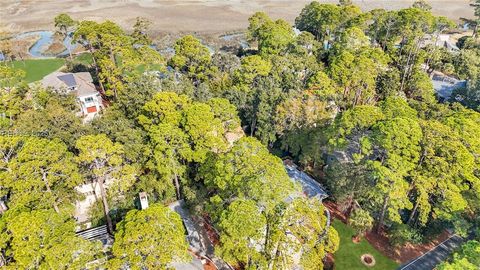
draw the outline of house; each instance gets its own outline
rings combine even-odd
[[[94,86],[92,76],[87,72],[70,73],[54,72],[43,78],[40,82],[45,88],[50,88],[60,93],[67,94],[71,94],[75,95],[79,104],[81,116],[91,118],[100,112],[103,107],[101,95]]]
[[[466,88],[467,86],[467,81],[465,80],[459,80],[455,78],[451,77],[448,76],[440,72],[434,71],[432,74],[432,83],[435,91],[437,95],[441,102],[442,101],[449,100],[454,90],[460,88]]]
[[[460,49],[456,46],[455,42],[451,37],[451,35],[447,34],[441,34],[437,36],[436,35],[432,35],[426,34],[428,35],[425,35],[423,40],[421,44],[422,48],[428,45],[433,45],[437,47],[442,47],[446,49],[450,52],[458,52]]]
[[[284,165],[288,175],[293,182],[300,185],[302,189],[303,195],[309,198],[316,198],[322,201],[329,196],[323,187],[323,186],[310,176],[304,172],[298,169],[298,167],[290,160],[285,160]],[[295,197],[295,194],[294,194],[290,197]],[[292,199],[290,198],[287,200]]]

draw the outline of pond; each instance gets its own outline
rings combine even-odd
[[[34,45],[29,48],[29,54],[34,58],[43,58],[52,56],[50,55],[44,55],[45,51],[53,42],[54,32],[50,31],[34,31],[32,32],[28,32],[16,35],[14,39],[18,40],[26,38],[33,36],[40,36],[40,38]],[[77,47],[78,44],[72,44],[72,39],[71,33],[64,39],[63,44],[67,49],[61,53],[56,56],[61,56],[68,55],[68,49],[73,50]]]

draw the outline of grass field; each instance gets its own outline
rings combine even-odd
[[[77,62],[88,66],[93,64],[93,59],[91,54],[87,52],[80,54],[74,58],[75,62]]]
[[[383,255],[372,246],[363,238],[359,243],[352,243],[352,237],[355,233],[352,228],[336,219],[333,223],[334,228],[338,231],[340,238],[340,246],[338,251],[334,254],[335,260],[335,270],[361,270],[365,269],[378,270],[395,270],[400,265]],[[366,253],[373,255],[376,261],[375,267],[368,267],[362,264],[360,257]]]
[[[12,65],[16,68],[24,70],[26,73],[26,77],[25,79],[28,83],[36,81],[41,79],[45,76],[58,69],[65,64],[65,59],[53,58],[51,59],[40,59],[20,61],[14,61]]]

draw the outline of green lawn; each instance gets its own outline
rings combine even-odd
[[[85,65],[88,66],[93,64],[93,59],[91,53],[87,52],[83,53],[82,53],[75,57],[74,61]]]
[[[363,238],[358,244],[352,242],[352,236],[355,234],[352,228],[338,220],[334,220],[333,223],[334,228],[338,231],[340,238],[340,246],[338,251],[334,254],[335,260],[335,270],[346,270],[369,269],[386,270],[395,269],[400,265],[383,255],[372,246]],[[368,267],[362,264],[360,257],[367,252],[375,257],[376,263],[374,267]]]
[[[26,77],[25,79],[28,83],[36,81],[41,79],[45,76],[60,68],[60,67],[64,65],[65,61],[64,59],[54,58],[49,59],[40,59],[20,61],[14,61],[12,65],[16,68],[24,70],[26,73]]]

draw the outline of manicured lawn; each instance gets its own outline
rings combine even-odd
[[[335,270],[352,270],[363,269],[392,270],[396,269],[399,265],[382,254],[374,248],[363,238],[359,243],[352,243],[352,236],[356,233],[347,225],[338,220],[334,220],[333,223],[334,228],[338,231],[340,238],[340,246],[338,251],[334,254],[335,262]],[[373,255],[376,261],[375,267],[368,267],[362,264],[360,257],[366,253]]]
[[[14,61],[12,65],[16,68],[24,70],[26,73],[26,77],[25,79],[28,83],[36,81],[41,79],[45,76],[58,69],[65,63],[65,59],[53,58],[51,59],[40,59],[20,61]]]

